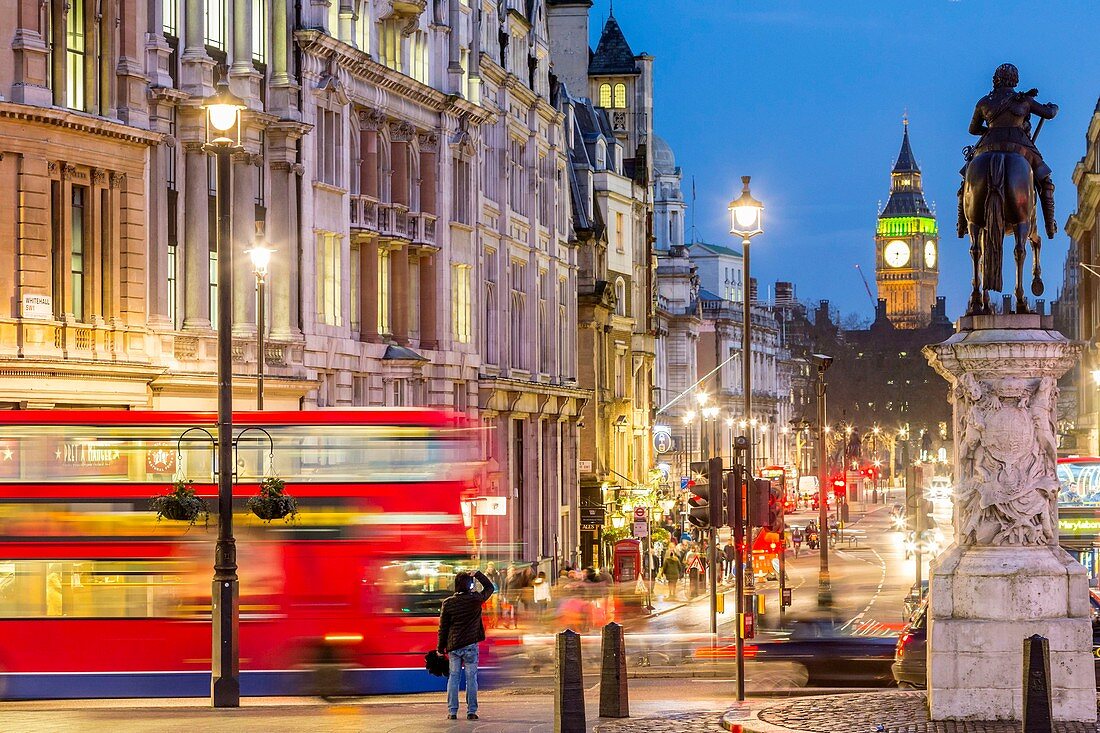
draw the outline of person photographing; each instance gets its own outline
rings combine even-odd
[[[478,644],[486,638],[482,615],[484,603],[492,596],[496,589],[489,577],[477,569],[472,573],[461,571],[456,574],[454,582],[454,594],[442,602],[437,650],[441,654],[447,653],[450,666],[447,688],[448,719],[456,719],[459,706],[458,696],[463,667],[465,669],[466,685],[467,719],[478,720],[477,683]],[[479,584],[481,589],[474,590]]]

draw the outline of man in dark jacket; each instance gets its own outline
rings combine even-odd
[[[448,719],[456,719],[459,706],[458,696],[463,666],[466,672],[467,720],[477,720],[477,681],[478,643],[486,639],[482,616],[482,607],[495,591],[494,583],[478,569],[473,574],[463,571],[456,574],[454,584],[455,594],[443,601],[441,612],[437,649],[440,654],[448,653],[450,668],[447,688],[448,698]],[[481,590],[475,591],[475,584],[480,584]]]

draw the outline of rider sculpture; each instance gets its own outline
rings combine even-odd
[[[964,180],[959,190],[959,238],[969,233],[972,241],[971,251],[974,264],[974,290],[967,314],[990,313],[988,290],[1002,291],[1001,266],[1004,234],[1013,233],[1016,239],[1016,313],[1030,313],[1021,286],[1025,243],[1031,241],[1035,258],[1031,291],[1037,296],[1043,294],[1038,259],[1040,239],[1035,230],[1036,192],[1042,209],[1047,236],[1052,239],[1057,230],[1054,206],[1054,186],[1049,168],[1034,143],[1030,119],[1035,114],[1042,121],[1055,117],[1059,106],[1036,102],[1037,89],[1016,92],[1019,76],[1016,66],[1006,63],[998,67],[993,76],[993,90],[977,102],[969,129],[970,134],[981,136],[976,145],[965,150],[967,162],[961,171]]]

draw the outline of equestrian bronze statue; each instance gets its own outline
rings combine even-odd
[[[1041,104],[1036,101],[1037,91],[1016,92],[1019,76],[1015,66],[1003,63],[993,75],[993,90],[977,102],[969,130],[971,134],[981,136],[976,146],[964,150],[968,162],[961,171],[964,179],[959,192],[959,238],[969,233],[973,266],[973,289],[966,315],[992,314],[988,291],[1002,291],[1003,242],[1008,231],[1015,237],[1015,314],[1031,313],[1022,285],[1027,242],[1031,243],[1033,254],[1032,293],[1037,297],[1043,294],[1040,263],[1041,240],[1036,226],[1036,198],[1041,202],[1047,236],[1052,239],[1057,230],[1054,207],[1054,187],[1050,171],[1034,143],[1045,120],[1054,118],[1059,108],[1054,104]],[[1033,135],[1030,128],[1032,114],[1040,119]]]

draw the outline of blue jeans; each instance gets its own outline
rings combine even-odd
[[[478,708],[477,695],[478,644],[475,643],[452,651],[448,653],[450,667],[447,688],[448,709],[450,714],[457,714],[459,707],[458,695],[462,676],[462,667],[465,666],[467,713],[476,713]]]

